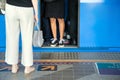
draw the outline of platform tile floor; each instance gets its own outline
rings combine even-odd
[[[32,73],[28,75],[23,74],[24,68],[21,64],[19,64],[20,68],[19,72],[16,74],[12,74],[9,69],[9,65],[8,65],[3,62],[4,60],[4,53],[0,53],[0,80],[120,80],[120,75],[103,75],[99,74],[96,67],[95,62],[81,62],[63,63],[65,62],[59,63],[47,63],[47,64],[43,62],[44,63],[37,61],[39,62],[34,62],[34,65],[36,69],[35,72]],[[99,52],[95,53],[90,52],[88,53],[85,52],[81,53],[34,53],[34,59],[39,60],[75,60],[73,59],[80,60],[117,60],[119,61],[120,59],[120,53],[112,52],[108,52],[104,53]],[[38,71],[38,66],[41,65],[57,65],[57,70],[55,71]],[[110,62],[113,63],[115,62]]]
[[[32,73],[28,75],[26,75],[23,73],[24,69],[24,67],[23,66],[19,64],[20,68],[19,72],[15,74],[12,74],[9,69],[7,70],[2,71],[2,68],[9,67],[8,66],[8,65],[4,63],[0,63],[5,65],[4,66],[5,67],[2,67],[2,64],[1,67],[0,76],[0,80],[120,80],[120,75],[101,75],[99,74],[95,65],[95,63],[88,63],[90,62],[86,63],[88,62],[84,63],[85,62],[81,63],[77,63],[63,64],[54,64],[57,65],[57,70],[55,71],[38,71],[38,66],[42,64],[41,63],[37,63],[39,62],[35,63],[35,65],[34,65],[36,68],[35,72]],[[47,65],[49,64],[44,64]]]

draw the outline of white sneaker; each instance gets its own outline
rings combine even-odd
[[[59,47],[64,47],[64,39],[61,39],[59,42]]]

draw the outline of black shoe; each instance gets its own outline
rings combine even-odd
[[[64,39],[61,39],[59,42],[59,47],[64,47]]]
[[[70,40],[70,45],[77,45],[77,40],[73,39]]]
[[[51,42],[49,41],[45,41],[43,45],[44,46],[50,46]]]
[[[50,44],[51,47],[56,47],[58,44],[58,40],[57,39],[53,39],[51,42],[51,46]]]

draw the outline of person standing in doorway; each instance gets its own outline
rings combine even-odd
[[[64,38],[63,40],[64,32],[65,25],[64,18],[64,0],[53,0],[53,2],[46,2],[46,6],[44,7],[46,7],[45,12],[45,16],[49,18],[50,19],[50,23],[53,37],[53,41],[52,39],[51,44],[50,46],[54,47],[58,45],[60,46],[58,47],[64,47]],[[56,21],[58,20],[59,27],[59,31],[60,35],[59,39],[57,39],[57,26]]]
[[[50,46],[50,42],[52,37],[52,34],[50,26],[49,19],[45,17],[45,4],[44,0],[41,0],[41,6],[40,4],[41,8],[41,27],[43,31],[44,42],[43,46]]]
[[[24,73],[27,74],[32,72],[36,69],[33,67],[32,68],[33,63],[33,59],[32,42],[33,29],[34,23],[34,18],[38,23],[38,1],[36,0],[7,0],[6,3],[6,10],[5,14],[6,26],[6,47],[5,62],[8,64],[12,65],[12,73],[17,73],[18,69],[19,69],[18,65],[19,59],[18,52],[19,54],[19,35],[21,31],[22,41],[22,58],[21,62],[25,67]]]

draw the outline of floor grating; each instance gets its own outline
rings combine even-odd
[[[37,60],[47,60],[45,59],[54,60],[120,60],[120,52],[65,52],[51,53],[41,53],[37,52],[39,53],[34,53],[34,59]],[[4,60],[5,56],[5,53],[0,53],[0,60]]]

